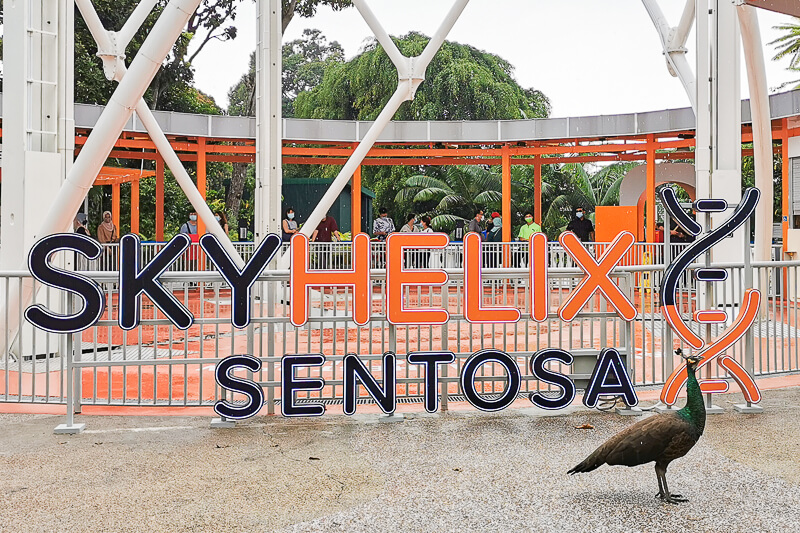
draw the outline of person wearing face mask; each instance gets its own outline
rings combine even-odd
[[[594,228],[592,222],[586,218],[583,208],[579,207],[576,210],[574,218],[570,221],[566,229],[572,232],[583,242],[592,242],[594,239]]]
[[[189,215],[189,220],[182,225],[180,229],[180,233],[192,235],[197,235],[197,213],[192,211]]]
[[[224,212],[218,210],[215,214],[215,218],[222,228],[225,234],[227,235],[229,231],[229,227],[227,218]]]
[[[289,242],[294,234],[298,233],[298,224],[295,219],[296,215],[293,207],[288,207],[285,212],[285,216],[282,222],[282,240],[285,242]]]
[[[518,235],[518,240],[520,241],[529,242],[530,238],[533,234],[542,232],[541,226],[534,222],[533,214],[530,212],[526,212],[524,215],[524,224],[520,229]]]

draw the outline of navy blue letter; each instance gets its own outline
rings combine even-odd
[[[555,360],[567,365],[571,365],[574,359],[571,353],[558,349],[544,349],[534,354],[530,362],[531,373],[540,381],[555,385],[562,389],[562,394],[556,398],[548,398],[537,392],[531,393],[529,397],[531,402],[538,407],[550,410],[562,409],[570,405],[576,396],[576,388],[574,383],[568,376],[548,370],[545,366],[550,360]]]
[[[31,248],[28,258],[28,268],[35,279],[44,284],[78,295],[83,303],[83,308],[79,313],[72,315],[63,315],[52,313],[41,305],[32,305],[26,309],[24,315],[29,322],[40,329],[56,333],[73,333],[85,330],[97,322],[103,313],[105,302],[103,291],[94,280],[76,273],[52,267],[49,262],[50,256],[57,251],[62,250],[74,251],[94,260],[102,254],[102,249],[98,243],[89,237],[79,234],[58,234],[46,237],[38,242]]]
[[[353,415],[356,410],[356,404],[357,380],[362,383],[370,395],[378,404],[383,412],[387,414],[393,414],[396,408],[396,355],[392,352],[386,352],[382,359],[383,388],[382,389],[358,356],[354,354],[346,354],[343,361],[344,414]]]
[[[621,357],[617,350],[611,348],[602,350],[599,358],[591,377],[590,383],[584,395],[583,404],[593,409],[597,404],[599,395],[610,395],[617,396],[621,395],[628,406],[634,406],[639,403],[635,391]],[[608,382],[609,372],[613,372],[616,378],[615,382]]]
[[[308,379],[296,379],[294,371],[296,367],[305,366],[320,366],[324,364],[326,358],[321,354],[313,354],[309,355],[285,355],[281,360],[282,374],[282,389],[281,406],[283,417],[305,417],[322,416],[325,411],[325,405],[317,403],[299,406],[295,402],[294,392],[300,390],[321,390],[325,383],[323,379],[316,378]]]
[[[248,402],[243,406],[237,406],[225,400],[217,401],[214,405],[214,411],[222,417],[235,420],[243,420],[256,415],[262,407],[264,403],[263,389],[257,384],[249,379],[239,378],[231,375],[231,371],[237,367],[246,368],[253,372],[258,372],[261,368],[261,361],[250,355],[235,355],[224,358],[215,366],[215,382],[222,388],[248,396]]]
[[[516,361],[506,353],[498,350],[488,349],[475,352],[464,364],[460,378],[462,390],[468,401],[475,407],[484,411],[498,411],[507,407],[516,399],[521,387],[521,376]],[[487,400],[478,394],[474,381],[478,370],[484,363],[495,362],[504,366],[508,375],[508,385],[501,397],[495,400]]]
[[[438,411],[439,399],[439,380],[438,365],[443,364],[449,364],[455,361],[455,356],[453,352],[413,352],[407,355],[407,360],[409,364],[421,364],[425,365],[425,391],[424,396],[425,408],[427,412],[432,413]]]

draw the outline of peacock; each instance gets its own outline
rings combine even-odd
[[[615,465],[636,466],[654,461],[659,491],[656,496],[666,503],[675,504],[689,501],[679,494],[671,494],[667,485],[666,472],[670,462],[686,455],[699,439],[705,427],[706,413],[700,387],[695,375],[696,367],[703,358],[696,355],[685,357],[679,348],[675,353],[685,359],[688,377],[687,388],[687,401],[686,406],[676,412],[655,415],[638,422],[616,434],[599,447],[583,461],[568,472],[570,474],[593,471],[604,464]]]

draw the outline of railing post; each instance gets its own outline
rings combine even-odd
[[[75,434],[83,432],[85,428],[85,424],[76,424],[74,420],[74,414],[81,411],[76,411],[75,392],[76,394],[75,377],[77,375],[80,381],[80,368],[75,368],[73,364],[74,350],[74,341],[73,334],[68,334],[66,338],[66,366],[65,370],[67,394],[66,401],[66,423],[58,425],[54,430],[54,434]],[[67,309],[71,310],[73,306],[73,301],[74,295],[69,293],[67,299]],[[78,386],[77,390],[80,395],[80,390]]]

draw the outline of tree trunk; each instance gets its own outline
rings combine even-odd
[[[233,163],[232,175],[226,198],[226,210],[230,224],[238,228],[238,219],[243,191],[246,179],[248,163]]]

